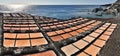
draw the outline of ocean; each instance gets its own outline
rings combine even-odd
[[[1,5],[0,8],[0,12],[15,12],[19,13],[17,12],[22,13],[28,13],[33,15],[44,16],[56,18],[61,19],[68,19],[72,17],[76,17],[80,16],[86,18],[112,18],[115,16],[113,15],[108,15],[106,14],[101,16],[97,16],[96,13],[95,13],[91,11],[95,8],[99,8],[101,6],[99,5],[28,5],[21,7],[23,6],[19,7],[21,6],[16,7],[18,6]],[[97,13],[100,14],[100,13],[101,12]]]

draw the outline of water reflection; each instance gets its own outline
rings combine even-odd
[[[6,6],[9,10],[11,12],[23,12],[27,5],[6,5]]]

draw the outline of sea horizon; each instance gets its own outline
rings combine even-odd
[[[14,13],[12,12],[17,13],[26,13],[39,16],[43,16],[56,18],[61,19],[68,19],[72,17],[80,17],[78,16],[85,18],[110,18],[114,16],[110,15],[105,16],[107,15],[103,16],[105,15],[101,16],[96,16],[95,13],[92,12],[93,9],[101,7],[101,5],[18,5],[20,6],[16,5],[18,6],[10,5],[0,5],[0,12],[4,12],[4,13],[6,12],[10,12]]]

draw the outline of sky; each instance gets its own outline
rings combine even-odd
[[[0,4],[24,4],[37,5],[86,5],[84,4],[89,5],[93,5],[100,4],[98,5],[105,4],[113,3],[117,0],[0,0]]]

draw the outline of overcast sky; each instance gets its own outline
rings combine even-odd
[[[0,4],[30,4],[34,5],[32,4],[38,5],[36,4],[43,5],[79,5],[84,4],[82,5],[87,4],[91,4],[89,5],[96,4],[106,4],[115,2],[117,0],[0,0]]]

